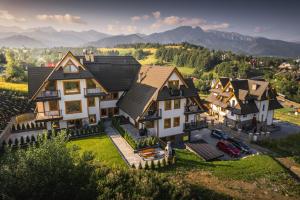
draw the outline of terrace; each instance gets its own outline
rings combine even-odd
[[[43,121],[59,120],[62,119],[62,114],[61,110],[56,110],[58,111],[53,111],[37,112],[35,113],[36,117],[36,121],[40,122]]]
[[[44,90],[46,91],[42,91],[39,95],[38,94],[35,100],[36,101],[43,101],[56,100],[60,100],[61,98],[60,91],[58,90]]]
[[[84,88],[84,93],[85,97],[93,97],[100,96],[104,96],[107,94],[100,89],[102,88]]]
[[[152,121],[156,120],[161,119],[161,115],[162,111],[161,109],[157,110],[159,109],[151,109],[150,111],[149,109],[139,121],[141,122],[146,121]]]
[[[184,124],[184,131],[188,131],[189,133],[189,131],[198,130],[203,128],[207,128],[208,126],[207,122],[204,120],[199,121],[201,120],[193,122],[188,122]]]

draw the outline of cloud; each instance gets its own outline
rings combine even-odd
[[[153,15],[155,19],[159,19],[161,14],[159,11],[154,11],[156,12],[152,12],[152,16]]]
[[[121,25],[121,26],[117,23],[113,24],[108,24],[107,27],[107,31],[112,34],[129,34],[136,33],[138,29],[137,26],[127,25]]]
[[[158,29],[163,26],[185,26],[200,27],[205,30],[218,29],[225,29],[229,27],[229,24],[224,22],[222,23],[209,23],[205,20],[201,18],[193,18],[174,16],[169,16],[164,18],[160,18],[160,12],[159,14],[159,18],[152,24],[151,24],[150,28],[156,30],[154,29]]]
[[[148,15],[145,15],[141,16],[135,16],[131,17],[131,21],[135,22],[138,21],[143,20],[141,19],[146,20],[150,18],[150,16]]]
[[[265,27],[257,26],[254,28],[254,32],[257,33],[261,33],[265,32],[270,28]]]
[[[80,16],[74,16],[69,14],[61,15],[53,15],[41,14],[43,15],[38,15],[35,17],[39,20],[44,21],[53,21],[61,23],[78,24],[87,24],[86,22],[82,20]]]
[[[0,19],[3,20],[7,20],[17,22],[24,22],[27,20],[24,18],[19,18],[13,15],[6,10],[0,10]]]

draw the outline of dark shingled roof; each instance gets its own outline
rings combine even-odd
[[[135,79],[137,75],[141,65],[131,56],[95,56],[94,62],[85,61],[84,56],[76,56],[77,60],[83,59],[83,65],[87,67],[87,68],[99,83],[106,89],[111,92],[114,91],[124,91],[129,89]]]
[[[223,87],[225,87],[229,81],[230,79],[226,77],[220,77],[219,79],[222,86]]]
[[[55,71],[50,75],[49,80],[60,80],[77,79],[85,79],[94,78],[94,77],[89,71],[85,70],[80,70],[79,73],[63,73],[63,71],[64,70],[60,69],[56,71]]]
[[[239,104],[238,104],[233,108],[231,108],[231,111],[235,114],[240,115],[244,115],[254,113],[260,112],[259,111],[254,101],[249,101],[251,102],[245,103],[245,104],[240,101],[239,100]]]
[[[29,98],[32,98],[33,96],[42,84],[43,82],[51,72],[53,69],[54,68],[40,67],[29,67],[28,70],[28,88]]]
[[[279,102],[277,99],[273,99],[269,101],[269,106],[268,110],[273,110],[283,108],[283,107]]]

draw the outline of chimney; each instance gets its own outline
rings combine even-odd
[[[90,61],[93,62],[94,62],[94,54],[91,50],[90,55]]]

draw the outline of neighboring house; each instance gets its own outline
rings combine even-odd
[[[32,100],[36,101],[36,120],[47,122],[47,129],[50,130],[54,126],[58,128],[68,128],[85,126],[96,123],[101,120],[115,116],[123,116],[129,120],[136,128],[143,130],[147,129],[149,134],[161,137],[167,137],[185,133],[195,129],[201,129],[200,123],[195,123],[200,120],[200,113],[204,112],[198,93],[191,79],[184,79],[175,67],[141,66],[132,56],[95,56],[92,54],[86,54],[83,56],[75,56],[69,51],[54,68],[42,67],[29,68],[28,74],[29,78],[29,95]]]
[[[242,79],[236,79],[232,80],[228,78],[219,78],[212,86],[211,93],[206,99],[209,103],[209,114],[214,115],[218,118],[219,121],[224,122],[228,124],[242,128],[255,127],[259,123],[270,125],[273,123],[273,117],[275,108],[276,109],[282,108],[281,104],[277,101],[276,97],[276,93],[269,83],[265,81],[260,80]]]

